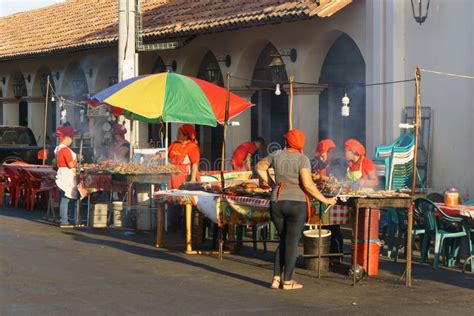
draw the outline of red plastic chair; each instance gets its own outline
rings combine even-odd
[[[20,198],[22,198],[23,202],[23,207],[25,207],[26,182],[21,173],[19,167],[12,167],[4,166],[4,169],[10,181],[10,196],[9,207],[13,206],[18,209]]]
[[[48,202],[49,196],[49,191],[55,190],[56,186],[53,180],[45,180],[41,178],[36,177],[29,171],[25,169],[20,169],[23,174],[26,182],[26,197],[27,195],[26,204],[26,209],[30,211],[34,211],[35,203],[38,197],[40,197],[43,205],[46,207]]]
[[[8,190],[10,193],[11,189],[11,184],[6,173],[3,168],[0,171],[0,207],[3,207],[4,203],[5,192]]]

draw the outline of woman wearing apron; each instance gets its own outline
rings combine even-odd
[[[189,124],[184,124],[178,129],[177,136],[177,141],[173,143],[169,146],[168,153],[169,161],[181,171],[171,175],[170,188],[173,189],[178,189],[184,182],[188,181],[195,182],[199,180],[198,168],[200,157],[200,152],[196,138],[196,134],[194,128]]]
[[[130,143],[126,140],[124,136],[127,132],[127,129],[123,125],[117,124],[113,128],[112,132],[113,138],[113,147],[110,148],[108,156],[110,160],[111,159],[122,162],[128,162],[130,157]]]
[[[282,150],[268,156],[258,163],[256,169],[263,182],[273,186],[272,201],[270,207],[271,216],[279,235],[280,243],[275,256],[274,274],[271,287],[273,289],[281,288],[285,290],[302,289],[302,285],[293,280],[293,274],[296,261],[298,243],[307,217],[309,208],[309,196],[329,205],[336,204],[336,198],[327,199],[318,190],[311,177],[311,167],[309,158],[302,153],[304,146],[304,132],[295,129],[288,132],[285,136],[286,147]],[[275,183],[268,175],[268,170],[271,166],[275,169]]]
[[[77,156],[69,147],[72,143],[72,139],[74,132],[73,127],[63,127],[57,129],[56,133],[59,139],[60,144],[55,148],[56,164],[58,168],[56,178],[56,183],[60,191],[60,204],[59,208],[60,214],[60,227],[71,227],[68,217],[69,213],[74,214],[76,202],[78,197],[76,172],[77,162]],[[73,214],[71,221],[74,222],[74,216]]]
[[[356,186],[363,187],[368,187],[375,188],[378,184],[378,179],[375,165],[370,159],[365,156],[366,153],[365,148],[361,143],[354,139],[348,139],[344,144],[345,153],[345,157],[348,162],[348,165],[346,175],[347,180],[353,182]]]

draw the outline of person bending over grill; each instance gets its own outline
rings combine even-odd
[[[366,157],[366,151],[364,146],[358,141],[354,139],[348,139],[344,144],[345,153],[345,157],[348,162],[348,165],[346,175],[347,180],[352,182],[360,187],[368,187],[375,188],[378,184],[378,179],[375,165],[370,159]]]

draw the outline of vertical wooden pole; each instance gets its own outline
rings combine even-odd
[[[357,268],[357,263],[358,243],[358,239],[359,219],[359,210],[358,199],[357,199],[353,208],[354,210],[355,208],[355,226],[353,232],[353,282],[353,286],[355,286],[357,281],[357,272],[356,274]]]
[[[190,253],[189,254],[193,252],[192,245],[192,204],[188,203],[187,203],[185,207],[186,219],[186,253]]]
[[[164,223],[164,203],[158,203],[157,208],[157,227],[156,238],[155,247],[159,248],[160,247],[162,246],[162,242]]]
[[[49,103],[49,92],[50,80],[50,76],[48,75],[47,77],[46,88],[45,102],[44,121],[43,140],[43,150],[42,148],[43,154],[42,165],[45,165],[46,159],[47,157],[45,149],[46,149],[46,142],[47,126],[47,122]]]
[[[421,120],[421,115],[420,92],[420,78],[421,80],[420,72],[420,68],[418,67],[416,68],[415,83],[416,90],[415,101],[415,111],[414,144],[414,150],[413,169],[412,184],[411,193],[412,197],[415,193],[416,188],[417,170],[418,146],[419,131]]]
[[[413,203],[410,203],[410,207],[409,205],[408,210],[407,218],[408,216],[407,231],[407,247],[406,245],[407,253],[407,259],[406,264],[405,283],[407,287],[411,287],[412,283],[412,243],[413,215]]]
[[[420,88],[420,82],[421,78],[420,73],[420,69],[418,66],[416,69],[415,82],[416,93],[415,98],[415,120],[414,135],[415,139],[414,143],[414,150],[413,169],[411,195],[414,196],[416,188],[417,170],[418,146],[419,130],[421,123],[421,111]],[[408,208],[407,221],[407,251],[406,274],[406,286],[411,286],[411,280],[412,250],[412,240],[413,218],[413,204]]]
[[[289,130],[292,130],[293,128],[292,124],[293,104],[293,90],[294,76],[290,76],[289,79],[290,92],[289,103]]]
[[[229,116],[230,98],[230,72],[227,72],[226,81],[226,100],[225,109],[224,130],[223,141],[222,145],[221,166],[221,186],[223,192],[225,188],[224,169],[225,171],[225,160],[226,142],[228,123]]]

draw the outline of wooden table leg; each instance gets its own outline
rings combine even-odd
[[[413,234],[412,236],[413,224],[413,204],[409,204],[411,205],[408,208],[408,216],[407,235],[407,248],[406,246],[407,252],[406,271],[405,282],[406,280],[406,285],[407,287],[411,287],[412,283],[412,241]]]
[[[157,226],[156,240],[155,247],[159,248],[160,247],[162,246],[163,230],[164,222],[164,204],[162,203],[158,203],[157,206],[157,216],[156,220]]]
[[[355,210],[355,224],[353,242],[353,286],[355,286],[357,281],[356,277],[357,265],[357,253],[358,249],[357,245],[358,245],[357,241],[358,235],[359,215],[359,208],[357,204],[356,204],[354,208]]]
[[[205,223],[204,221],[205,219],[202,213],[198,212],[198,219],[197,240],[197,244],[202,245],[203,243],[205,229],[204,225]]]
[[[189,203],[185,205],[186,221],[186,253],[191,253],[193,252],[192,245],[192,204]]]

